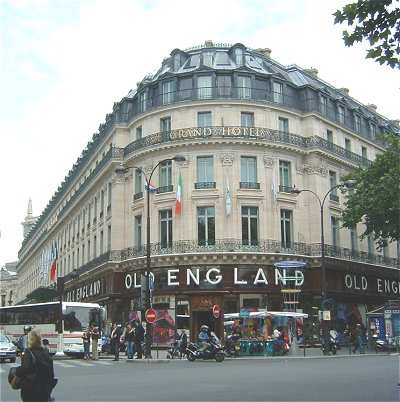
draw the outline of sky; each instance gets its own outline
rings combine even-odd
[[[0,267],[7,262],[15,261],[23,238],[21,223],[26,215],[28,200],[32,199],[34,216],[40,214],[86,145],[112,108],[113,103],[125,96],[144,76],[157,70],[162,60],[175,48],[185,49],[211,40],[217,43],[242,43],[251,48],[271,48],[272,58],[285,65],[296,64],[304,68],[316,67],[319,71],[319,77],[338,88],[345,87],[350,89],[350,95],[365,104],[372,103],[378,105],[378,112],[391,119],[399,119],[399,73],[365,58],[365,44],[346,48],[341,38],[342,27],[333,24],[333,13],[349,1],[338,0],[210,0],[194,1],[158,0],[0,0],[0,175],[1,179],[0,212]]]

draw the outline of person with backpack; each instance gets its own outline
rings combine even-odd
[[[54,373],[53,362],[47,350],[43,348],[40,334],[36,330],[31,330],[28,335],[28,342],[27,347],[21,359],[21,366],[17,367],[15,371],[14,384],[13,388],[21,388],[21,398],[23,402],[31,402],[35,401],[46,402],[52,400],[51,393],[57,381],[54,377]]]

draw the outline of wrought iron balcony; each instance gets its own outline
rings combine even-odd
[[[169,185],[165,186],[162,186],[157,188],[156,193],[158,194],[170,192],[173,192],[173,185]]]
[[[256,182],[240,182],[240,189],[260,189],[260,183]]]
[[[212,189],[216,188],[216,182],[197,182],[195,183],[194,184],[194,188],[197,189]]]
[[[279,185],[279,192],[291,193],[293,189],[293,188],[294,187],[290,186]]]
[[[142,192],[135,193],[133,196],[133,198],[135,201],[143,198],[143,192],[141,191]]]

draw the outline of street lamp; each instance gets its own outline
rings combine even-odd
[[[144,307],[145,311],[151,307],[150,280],[150,275],[151,269],[150,264],[151,260],[150,247],[150,194],[149,187],[151,180],[153,174],[158,166],[163,163],[168,161],[183,162],[187,159],[181,155],[177,155],[172,158],[167,158],[160,161],[155,165],[150,174],[148,178],[142,168],[135,166],[129,166],[138,170],[139,170],[144,177],[147,184],[147,188],[146,203],[147,206],[146,211],[147,216],[146,223],[146,261],[145,284],[145,296]],[[151,358],[152,329],[152,324],[148,323],[146,324],[145,345],[145,358]],[[130,168],[121,166],[114,171],[117,173],[126,173]]]
[[[324,196],[322,202],[318,194],[311,190],[307,189],[302,189],[302,190],[294,188],[291,191],[291,193],[298,195],[303,192],[309,192],[313,194],[317,199],[319,203],[320,207],[320,232],[321,236],[320,240],[321,244],[321,271],[322,275],[321,282],[321,310],[323,310],[325,300],[327,291],[325,262],[325,249],[324,226],[324,219],[323,210],[325,202],[329,194],[334,190],[338,188],[343,188],[352,189],[355,185],[355,180],[347,180],[342,183],[336,185],[330,188]],[[323,339],[325,339],[325,331],[326,329],[324,325],[322,328],[323,334]]]

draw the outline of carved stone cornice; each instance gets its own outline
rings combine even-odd
[[[264,164],[265,168],[273,168],[274,164],[274,160],[270,155],[266,154],[264,154],[263,159]]]
[[[323,176],[321,177],[326,177],[328,173],[328,170],[326,166],[322,165],[302,164],[304,165],[298,166],[297,165],[296,169],[299,174],[318,175]]]

